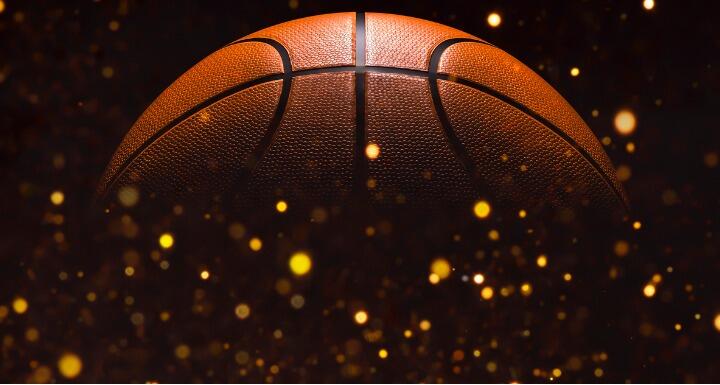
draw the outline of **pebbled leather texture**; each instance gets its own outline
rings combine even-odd
[[[261,30],[217,51],[188,71],[159,96],[131,128],[114,155],[97,191],[107,202],[121,185],[134,184],[143,192],[171,201],[229,194],[247,204],[254,201],[284,199],[297,203],[320,204],[351,199],[367,199],[380,204],[455,204],[487,197],[526,209],[539,205],[623,208],[627,201],[609,160],[595,136],[568,103],[540,77],[506,53],[466,33],[431,22],[397,15],[341,13],[304,18]],[[380,147],[379,157],[367,159],[364,147],[371,143]]]

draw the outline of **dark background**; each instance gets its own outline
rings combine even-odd
[[[79,355],[84,365],[79,381],[486,381],[521,381],[706,382],[719,380],[720,330],[712,323],[720,313],[718,243],[718,110],[720,38],[711,3],[659,0],[650,12],[639,1],[513,2],[459,1],[335,2],[305,1],[162,2],[134,1],[36,2],[5,0],[0,18],[0,210],[0,306],[0,381],[64,380],[56,363],[66,351]],[[219,256],[175,249],[178,268],[164,279],[151,255],[158,234],[170,228],[182,239],[184,225],[165,222],[138,225],[140,235],[129,237],[121,219],[99,228],[88,213],[97,180],[122,137],[146,106],[180,74],[221,46],[253,31],[298,17],[347,10],[381,11],[419,17],[455,27],[494,43],[537,71],[574,106],[599,138],[610,137],[606,150],[614,164],[631,171],[624,183],[632,205],[631,219],[643,223],[639,231],[609,229],[587,245],[552,261],[543,277],[534,265],[537,244],[528,244],[523,258],[500,252],[489,265],[476,255],[477,267],[464,262],[460,251],[448,254],[456,269],[451,280],[436,287],[427,284],[426,273],[432,253],[419,257],[414,267],[407,262],[364,269],[353,263],[334,265],[316,261],[314,281],[330,280],[350,267],[363,273],[348,284],[301,282],[292,290],[303,294],[307,305],[298,312],[273,291],[274,282],[286,272],[281,250],[270,257],[272,269],[253,259],[249,265],[223,262]],[[459,277],[479,269],[516,283],[528,280],[534,283],[534,294],[524,299],[515,294],[488,306]],[[614,133],[613,116],[621,108],[630,108],[638,119],[637,131],[627,138]],[[240,278],[218,275],[205,284],[197,277],[198,265],[240,274]],[[232,310],[239,297],[249,301],[254,314],[247,321],[236,320]],[[365,330],[352,323],[352,306],[368,309],[372,317]],[[663,276],[654,298],[645,298],[642,290],[655,274]],[[141,262],[123,257],[129,247],[117,238],[136,241]],[[432,334],[421,337],[416,324],[424,317],[433,320]],[[494,10],[503,16],[499,28],[489,28],[485,17]],[[621,258],[613,250],[618,239],[628,241],[630,253]],[[17,314],[11,305],[19,297],[30,303],[26,313]],[[182,343],[192,348],[190,358],[179,359],[173,351]],[[57,189],[65,194],[63,205],[53,206],[48,196]],[[328,320],[326,312],[340,300],[343,315]],[[569,267],[577,278],[566,288],[560,279]],[[403,341],[403,329],[414,328],[418,340]],[[219,221],[206,230],[226,232],[227,221]],[[379,342],[367,337],[368,330],[385,330]],[[383,346],[391,352],[388,360],[380,360],[375,352]],[[127,264],[138,266],[134,277],[122,275]],[[158,321],[159,312],[171,311],[171,322]],[[138,312],[144,316],[140,326],[129,318]],[[40,332],[37,340],[26,336],[28,328]],[[551,379],[554,367],[562,370],[560,379]],[[466,306],[464,316],[446,316]],[[580,76],[570,77],[571,67],[579,67]],[[626,152],[627,142],[635,143],[635,153]],[[249,254],[246,245],[230,253]],[[497,268],[508,257],[513,267]],[[557,312],[567,313],[565,324],[558,320]],[[483,352],[480,358],[472,357],[475,346]],[[98,299],[90,303],[86,293],[94,292]],[[388,311],[387,297],[397,300]],[[452,354],[462,349],[463,360]],[[378,294],[378,286],[392,293]],[[278,328],[285,337],[273,337]]]

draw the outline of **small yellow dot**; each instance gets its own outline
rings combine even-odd
[[[481,290],[481,297],[486,300],[491,300],[494,295],[494,289],[488,285]]]
[[[485,200],[481,200],[476,202],[473,208],[474,215],[478,218],[483,219],[487,218],[490,214],[491,212],[491,208],[490,204],[486,201]]]
[[[436,258],[431,264],[430,269],[431,273],[436,275],[439,280],[446,279],[450,274],[452,269],[450,263],[444,258]]]
[[[480,273],[476,273],[473,277],[473,281],[474,283],[479,285],[483,283],[485,280],[485,279],[484,275]]]
[[[437,274],[433,273],[431,273],[428,277],[428,281],[432,284],[436,284],[440,282],[440,278]]]
[[[653,9],[655,5],[655,1],[653,0],[644,0],[643,3],[643,5],[644,9],[648,10],[652,10]]]
[[[425,319],[420,321],[419,326],[422,331],[426,331],[430,330],[431,326],[431,322],[429,320]]]
[[[367,312],[363,310],[358,310],[354,315],[354,319],[357,324],[362,325],[366,323],[368,319],[368,314]]]
[[[682,325],[680,323],[676,323],[674,326],[674,329],[677,331],[681,331],[682,329]]]
[[[82,361],[79,356],[73,353],[64,353],[58,361],[58,368],[62,376],[66,378],[70,379],[74,378],[78,376],[82,370]]]
[[[248,318],[251,312],[250,308],[247,304],[243,303],[239,303],[235,308],[235,314],[238,318],[242,320]]]
[[[519,209],[518,216],[520,218],[524,218],[528,215],[527,214],[526,210],[522,209],[520,211]]]
[[[547,256],[543,254],[542,254],[538,256],[536,260],[536,263],[538,267],[543,268],[547,266],[548,262]]]
[[[249,246],[251,250],[256,252],[262,249],[262,242],[259,238],[255,237],[252,237],[249,242]]]
[[[498,241],[500,238],[500,234],[497,230],[493,229],[488,232],[488,239],[492,240],[493,241]]]
[[[532,293],[533,289],[530,283],[523,283],[521,286],[521,294],[524,296],[530,296]]]
[[[563,275],[563,279],[567,282],[568,282],[572,280],[572,274],[568,273],[566,273]]]
[[[189,346],[185,344],[180,344],[182,345],[178,345],[175,349],[175,355],[178,359],[182,359],[182,360],[186,359],[190,356],[191,350]]]
[[[13,300],[12,307],[14,311],[18,314],[22,314],[26,312],[29,306],[27,301],[23,298],[22,297],[18,297]]]
[[[580,71],[578,67],[574,67],[570,69],[570,74],[572,77],[576,77],[579,76],[580,72]]]
[[[206,280],[209,279],[210,275],[210,272],[207,270],[202,270],[200,273],[200,277],[202,280]]]
[[[63,192],[58,190],[52,192],[50,196],[50,200],[53,204],[57,206],[61,205],[64,201],[65,197]]]
[[[562,375],[562,371],[558,368],[556,368],[552,370],[552,375],[556,378],[560,377]]]
[[[288,207],[288,203],[283,200],[281,200],[276,203],[276,209],[279,213],[283,213],[287,211]]]
[[[406,329],[404,332],[404,337],[407,338],[411,338],[413,336],[413,332],[409,329]]]
[[[4,12],[4,11],[6,7],[5,2],[2,0],[0,0],[0,13]]]
[[[652,284],[646,284],[643,289],[643,293],[646,297],[650,298],[654,296],[656,292],[656,287]]]
[[[604,373],[603,369],[598,367],[594,371],[594,375],[599,378],[603,376],[604,374]]]
[[[378,356],[382,359],[386,359],[388,356],[389,355],[387,350],[385,349],[380,349],[378,352]]]
[[[158,242],[159,242],[160,247],[164,249],[168,249],[172,247],[174,243],[174,238],[172,234],[170,233],[163,233],[159,238]]]
[[[632,111],[628,110],[619,110],[615,116],[614,121],[615,128],[618,134],[625,136],[631,135],[635,130],[637,122],[635,116]]]
[[[373,143],[369,143],[366,147],[365,152],[367,157],[372,160],[377,159],[380,155],[380,148],[377,144]]]
[[[717,313],[714,319],[714,326],[719,333],[720,331],[720,313]]]
[[[490,27],[495,28],[499,26],[501,24],[502,20],[501,16],[497,13],[495,12],[491,12],[487,17],[487,22]]]
[[[640,230],[642,227],[642,223],[639,221],[634,221],[632,227],[636,230]]]
[[[312,266],[312,259],[307,253],[303,252],[295,252],[291,257],[288,262],[290,269],[292,273],[298,276],[302,276],[306,274],[311,270]]]
[[[126,275],[129,277],[133,276],[135,272],[135,269],[131,266],[127,266],[124,270],[125,275]]]

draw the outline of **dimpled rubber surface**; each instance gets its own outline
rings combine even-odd
[[[468,34],[436,23],[401,16],[371,13],[342,13],[305,18],[267,28],[237,41],[209,56],[182,76],[155,101],[130,130],[111,161],[97,191],[109,201],[120,186],[134,184],[146,193],[174,201],[228,193],[245,202],[283,198],[298,203],[319,204],[348,199],[367,199],[384,204],[454,204],[488,196],[522,208],[537,205],[625,207],[626,199],[610,162],[596,138],[569,104],[540,77],[504,52]],[[380,146],[380,156],[369,160],[364,149],[370,143]]]

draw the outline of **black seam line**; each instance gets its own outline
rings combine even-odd
[[[272,39],[259,38],[257,39],[249,39],[245,41],[256,41],[268,44],[275,48],[278,53],[281,57],[283,65],[282,86],[279,101],[272,119],[267,128],[264,135],[252,153],[252,157],[246,175],[250,174],[260,162],[269,148],[275,140],[277,132],[281,123],[289,99],[293,77],[291,60],[288,52],[282,44]]]
[[[354,159],[354,181],[353,186],[355,191],[359,193],[365,191],[365,184],[368,177],[368,164],[364,152],[366,141],[366,118],[365,114],[366,94],[365,51],[365,14],[357,11],[355,21],[355,76],[355,103],[356,117]]]
[[[543,117],[524,105],[505,95],[485,86],[466,79],[444,74],[438,74],[438,78],[444,80],[467,86],[496,98],[514,107],[548,128],[570,145],[576,151],[593,167],[614,193],[627,212],[631,209],[623,197],[623,195],[615,186],[599,164],[595,161],[589,153],[583,148],[570,136],[558,127]]]
[[[435,109],[437,115],[447,140],[453,152],[462,165],[470,175],[472,179],[480,190],[490,190],[483,188],[484,185],[478,176],[475,164],[468,154],[465,147],[457,136],[450,122],[447,114],[443,106],[439,91],[437,71],[441,57],[447,48],[455,43],[473,41],[469,39],[460,38],[446,40],[435,47],[431,54],[428,72],[428,79],[431,95]]]
[[[470,159],[461,143],[456,136],[442,104],[439,93],[438,78],[470,87],[496,98],[514,107],[537,121],[548,128],[560,137],[572,147],[594,168],[624,207],[629,212],[629,207],[622,194],[611,181],[609,177],[587,151],[583,148],[571,137],[558,127],[528,107],[512,98],[484,85],[459,77],[446,74],[438,74],[437,70],[443,52],[453,44],[465,42],[476,42],[471,39],[449,39],[438,45],[432,53],[428,74],[432,96],[439,116],[449,140],[455,149],[458,156],[463,164],[470,160],[471,168],[467,168],[474,173],[475,169],[474,164]]]

